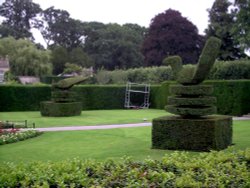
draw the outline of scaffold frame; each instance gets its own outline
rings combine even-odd
[[[126,86],[125,97],[125,102],[124,107],[127,108],[149,108],[150,102],[149,104],[150,88],[150,84],[143,84],[137,83],[127,82]],[[140,93],[144,94],[144,99],[142,104],[140,105],[136,105],[132,104],[131,99],[131,93]],[[137,89],[139,85],[140,87],[141,85],[142,90]]]

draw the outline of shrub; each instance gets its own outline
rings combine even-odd
[[[209,77],[209,79],[218,80],[218,79],[227,80],[246,79],[250,79],[250,60],[248,60],[242,59],[244,60],[226,61],[219,61],[214,64],[214,66],[211,71]]]
[[[129,80],[129,82],[142,83],[152,83],[150,84],[160,83],[166,80],[170,80],[173,79],[173,74],[171,68],[166,66],[161,66],[163,67],[157,67],[137,68],[125,70],[116,70],[112,71],[100,70],[96,75],[97,84],[126,84]]]
[[[82,108],[82,103],[80,102],[62,102],[64,103],[58,102],[48,101],[44,101],[40,103],[42,104],[41,105],[40,110],[42,116],[60,117],[73,116],[77,116],[81,114]]]
[[[110,75],[111,71],[103,70],[99,70],[101,71],[98,71],[96,75],[95,75],[97,83],[98,84],[110,84],[111,82],[111,77]]]
[[[153,160],[149,158],[143,161],[135,161],[129,158],[126,158],[119,161],[108,160],[101,162],[90,160],[83,161],[78,159],[74,159],[60,162],[37,162],[22,164],[5,163],[0,165],[0,187],[139,187],[153,187],[157,188],[162,187],[235,187],[249,187],[250,183],[250,170],[249,166],[250,160],[250,149],[244,151],[232,152],[218,152],[204,153],[190,157],[190,154],[186,152],[174,152],[164,157],[160,160]]]

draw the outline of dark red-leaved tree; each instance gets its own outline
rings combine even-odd
[[[162,61],[165,57],[173,55],[178,55],[183,59],[183,64],[196,63],[204,43],[203,37],[199,35],[197,27],[186,18],[182,16],[180,12],[171,9],[167,9],[164,13],[157,14],[152,20],[147,34],[144,41],[142,48],[142,53],[144,54],[145,62],[145,66],[158,66],[162,64]]]

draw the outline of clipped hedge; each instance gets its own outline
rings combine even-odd
[[[217,97],[217,112],[220,114],[237,115],[239,116],[250,112],[250,80],[223,80],[221,81],[206,81],[205,84],[213,84],[214,88],[213,96]],[[5,85],[0,85],[0,111],[40,111],[40,102],[50,100],[51,96],[51,87],[48,85],[41,86]],[[83,110],[106,109],[124,109],[124,102],[126,86],[124,85],[79,85],[72,88],[78,95],[78,101],[82,102]],[[164,109],[167,103],[168,97],[170,96],[169,91],[169,85],[175,83],[172,81],[166,81],[168,82],[163,82],[161,86],[152,84],[150,92],[150,108]]]
[[[190,150],[201,151],[220,150],[224,149],[228,146],[232,144],[232,118],[229,116],[223,116],[207,116],[206,118],[194,119],[185,119],[178,116],[166,116],[153,119],[152,134],[152,147],[156,149]]]
[[[208,80],[210,81],[205,81],[204,84],[208,84],[214,86],[213,96],[217,98],[217,112],[218,114],[229,115],[242,116],[240,115],[248,114],[250,111],[250,80],[218,80],[214,81],[212,80]],[[169,90],[169,85],[174,82],[167,82],[169,81],[162,83],[161,87],[156,90],[157,91],[152,92],[151,105],[152,103],[154,108],[163,109],[167,104],[167,100],[170,95]]]
[[[217,61],[214,65],[209,75],[209,79],[214,80],[221,80],[219,79],[228,80],[246,79],[250,79],[250,60],[244,59],[240,60],[230,61]]]
[[[214,90],[213,95],[216,96],[217,100],[217,105],[216,103],[217,109],[217,113],[219,114],[232,115],[239,116],[250,113],[250,80],[227,80],[221,81],[223,80],[219,81],[207,81],[204,83],[209,84],[213,84],[214,88]]]
[[[41,86],[21,85],[1,85],[0,88],[0,111],[39,111],[40,107],[40,101],[45,101],[50,100],[51,92],[51,87],[49,86]]]
[[[165,187],[220,187],[243,188],[250,186],[250,148],[243,151],[231,152],[216,152],[204,153],[190,157],[190,154],[186,152],[175,152],[165,156],[160,160],[146,159],[140,162],[127,158],[119,161],[107,160],[103,162],[99,162],[91,160],[84,160],[74,159],[66,161],[56,162],[37,162],[22,164],[5,163],[0,165],[0,187],[89,187],[134,187],[138,188],[147,187],[152,187],[156,188]]]
[[[82,103],[80,102],[70,102],[62,103],[51,101],[44,101],[39,104],[41,105],[40,108],[41,114],[42,116],[59,117],[76,116],[80,115],[82,110]]]

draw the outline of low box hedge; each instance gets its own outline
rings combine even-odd
[[[51,101],[44,101],[40,103],[40,111],[42,116],[57,117],[58,117],[77,116],[81,114],[82,108],[82,103],[80,102],[72,102],[62,103]]]

